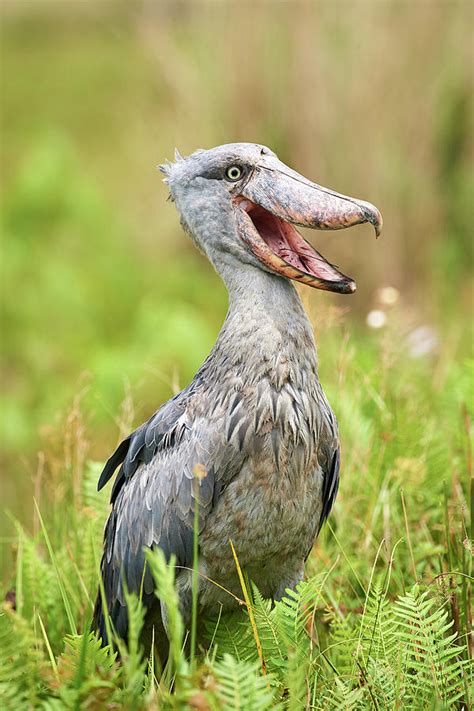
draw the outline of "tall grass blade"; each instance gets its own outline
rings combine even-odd
[[[62,575],[60,570],[50,541],[49,536],[38,506],[35,499],[34,502],[41,528],[52,563],[56,574],[57,580],[64,606],[71,634],[77,635],[77,630],[74,618],[67,594]]]

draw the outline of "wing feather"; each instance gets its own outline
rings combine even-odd
[[[337,424],[335,417],[329,406],[325,412],[325,416],[319,439],[318,458],[319,463],[323,472],[322,503],[322,507],[318,532],[327,518],[333,506],[338,491],[340,474],[340,449]]]
[[[194,392],[187,389],[166,403],[146,422],[122,442],[106,464],[99,481],[99,488],[103,487],[120,464],[111,493],[112,510],[104,532],[105,545],[101,568],[109,613],[113,624],[124,630],[124,595],[122,579],[129,591],[140,592],[144,566],[144,547],[160,547],[168,560],[173,553],[179,566],[192,567],[194,513],[196,502],[196,486],[199,493],[200,531],[215,502],[217,490],[240,470],[238,448],[232,454],[226,450],[234,446],[225,439],[225,418],[223,406],[209,418],[209,410],[202,417],[195,410],[193,399]],[[105,641],[105,626],[103,613],[99,595],[94,616],[94,625]],[[154,586],[149,572],[145,571],[143,586],[145,604],[152,604]],[[199,480],[193,475],[197,464],[204,469],[207,475]]]

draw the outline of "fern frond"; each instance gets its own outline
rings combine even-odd
[[[322,584],[327,577],[323,575],[318,575],[306,581],[300,582],[294,590],[288,588],[282,600],[276,603],[276,623],[278,628],[285,637],[287,646],[296,649],[307,650],[309,646],[309,638],[307,630],[307,626],[311,619],[314,610],[320,598]]]
[[[396,632],[396,622],[391,610],[390,604],[381,585],[374,584],[370,592],[359,632],[361,652],[367,664],[369,658],[388,660],[393,657],[397,643]]]
[[[445,703],[452,704],[463,695],[463,664],[461,660],[461,649],[455,642],[456,634],[447,634],[453,623],[448,621],[448,611],[443,607],[436,608],[436,603],[429,595],[429,590],[422,593],[415,589],[400,598],[395,602],[394,611],[398,624],[397,635],[399,643],[403,644],[405,676],[408,696],[418,702],[423,698],[429,700],[434,696]]]
[[[100,642],[93,633],[85,633],[81,635],[67,635],[65,649],[58,659],[58,674],[57,685],[54,681],[51,685],[63,703],[67,708],[77,707],[86,708],[110,704],[115,697],[117,703],[119,699],[119,686],[122,676],[122,670],[116,659],[116,655],[107,647],[102,647]]]
[[[41,672],[48,666],[42,643],[35,636],[33,627],[25,620],[14,612],[9,606],[5,605],[0,614],[0,707],[7,709],[23,709],[36,708],[46,686]]]
[[[225,709],[237,711],[267,711],[281,709],[281,705],[275,702],[274,696],[269,685],[272,680],[270,676],[264,677],[259,674],[260,666],[258,662],[256,664],[238,661],[229,654],[225,654],[222,660],[215,663],[213,670],[217,680],[217,691]]]
[[[93,461],[88,461],[85,466],[82,474],[80,494],[81,492],[81,507],[82,511],[86,510],[90,511],[90,515],[103,521],[109,508],[108,497],[97,490],[97,484],[104,464]]]
[[[95,590],[97,583],[97,571],[95,550],[100,550],[103,532],[103,526],[109,506],[107,497],[97,490],[97,482],[103,465],[93,462],[87,462],[81,483],[81,508],[80,512],[83,528],[80,539],[80,543],[73,552],[73,560],[76,570],[76,577],[81,577],[81,583],[85,586],[84,597],[88,597],[87,590]]]
[[[340,678],[336,678],[334,688],[328,691],[324,697],[321,708],[325,710],[342,711],[358,711],[364,709],[371,708],[365,699],[365,692],[363,688],[352,688],[350,684],[343,682]]]
[[[308,654],[303,660],[300,655],[294,650],[289,650],[286,673],[284,679],[284,684],[286,700],[285,707],[287,711],[299,711],[307,707],[308,700],[311,660]]]
[[[155,593],[161,603],[162,615],[165,624],[170,646],[170,656],[174,664],[177,676],[182,678],[188,673],[189,667],[183,650],[184,632],[184,626],[180,611],[178,596],[175,584],[175,559],[172,555],[170,562],[166,561],[163,551],[158,548],[152,551],[146,551],[146,561],[149,566],[156,586]]]
[[[128,614],[128,638],[126,646],[121,640],[117,640],[120,652],[122,670],[124,678],[123,699],[126,706],[130,708],[134,708],[138,706],[140,697],[145,688],[146,678],[145,673],[147,662],[143,655],[140,643],[140,637],[145,616],[145,611],[143,605],[138,596],[125,591],[125,598]]]
[[[343,617],[329,612],[331,648],[330,649],[331,659],[333,663],[342,677],[354,675],[356,667],[355,656],[358,638],[357,629],[358,621],[355,615],[350,612]]]
[[[226,653],[232,656],[239,661],[253,662],[258,660],[258,656],[253,635],[246,611],[240,610],[235,612],[223,614],[217,619],[205,620],[206,639],[213,642],[213,647],[220,658]]]
[[[17,562],[17,580],[20,576],[22,582],[21,601],[21,616],[32,624],[38,611],[48,628],[48,634],[53,650],[59,651],[62,647],[63,638],[66,631],[65,620],[58,612],[62,607],[61,593],[57,584],[57,576],[50,561],[45,561],[34,538],[28,535],[17,522],[17,528],[19,543],[22,553]]]
[[[288,644],[279,626],[277,607],[280,603],[276,603],[273,607],[271,601],[263,598],[261,594],[255,586],[253,586],[254,608],[254,614],[263,651],[263,654],[269,671],[280,672],[285,673],[288,662]]]

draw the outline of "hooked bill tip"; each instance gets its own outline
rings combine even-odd
[[[373,224],[375,231],[376,237],[377,239],[380,235],[383,227],[383,219],[380,213],[379,214],[379,220],[376,222],[371,223]]]
[[[364,201],[358,201],[364,215],[366,221],[373,225],[377,238],[381,233],[383,225],[383,219],[381,214],[379,210],[371,203]]]
[[[377,208],[373,207],[369,219],[370,223],[373,225],[377,239],[380,235],[383,227],[383,219],[381,214]]]

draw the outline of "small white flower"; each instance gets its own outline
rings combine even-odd
[[[408,336],[409,351],[412,358],[419,358],[430,354],[436,351],[439,345],[439,339],[435,330],[429,326],[419,326],[411,332]]]
[[[379,329],[386,325],[387,319],[386,313],[384,311],[377,309],[372,310],[367,314],[366,321],[367,324],[370,328]]]
[[[400,296],[400,292],[394,287],[390,286],[386,286],[379,289],[377,293],[377,297],[379,302],[384,305],[391,306],[398,302]]]

